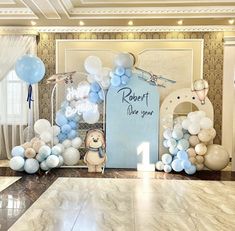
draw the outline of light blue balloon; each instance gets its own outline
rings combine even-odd
[[[121,67],[116,67],[115,70],[115,74],[119,76],[121,76],[125,74],[125,68]]]
[[[78,127],[76,122],[72,121],[71,121],[68,123],[71,128],[72,129],[76,129]]]
[[[195,165],[191,165],[191,167],[186,169],[185,168],[185,172],[189,175],[194,175],[192,174],[196,173],[196,166]]]
[[[189,144],[188,140],[184,139],[182,139],[178,141],[177,148],[180,150],[187,150],[189,148]]]
[[[48,171],[49,169],[49,168],[46,163],[46,161],[44,161],[40,163],[40,168],[44,171]]]
[[[104,94],[103,90],[100,90],[98,93],[99,98],[103,101],[104,99]]]
[[[75,115],[71,120],[75,122],[78,122],[80,119],[81,118],[77,115]]]
[[[34,84],[37,83],[42,80],[45,74],[45,66],[41,59],[35,56],[31,55],[23,55],[23,56],[19,58],[16,62],[15,66],[15,70],[18,77],[22,80],[30,84]]]
[[[73,139],[77,136],[77,132],[75,130],[71,130],[68,135],[68,139]]]
[[[185,133],[183,137],[184,139],[189,140],[190,136],[190,134],[186,133]]]
[[[177,142],[174,138],[170,138],[169,140],[168,138],[167,145],[170,147],[176,147],[177,146]]]
[[[183,160],[188,160],[188,155],[186,151],[182,150],[181,150],[179,151],[178,151],[177,155],[178,159]]]
[[[175,155],[177,155],[178,151],[179,151],[177,147],[172,146],[168,148],[170,149],[169,150],[170,154]]]
[[[37,160],[32,158],[28,158],[30,159],[26,159],[24,167],[24,169],[27,173],[32,174],[36,173],[39,169],[39,164]]]
[[[181,172],[183,169],[181,162],[183,162],[181,160],[177,159],[173,160],[173,161],[171,165],[173,170],[177,172]]]
[[[128,76],[124,75],[122,76],[121,77],[121,81],[123,85],[126,85],[129,81],[130,80]]]
[[[19,156],[24,157],[24,153],[25,151],[23,147],[20,146],[16,146],[12,149],[11,154],[13,156]]]
[[[172,161],[172,156],[169,154],[163,154],[162,157],[162,162],[165,164],[170,164]]]
[[[191,168],[191,164],[192,165],[190,161],[188,160],[182,160],[181,165],[182,163],[182,167],[185,169],[187,169]]]
[[[58,126],[62,126],[68,123],[68,121],[66,117],[65,118],[65,114],[64,116],[61,112],[57,112],[59,113],[56,113],[56,117],[55,121]]]
[[[42,162],[46,159],[44,155],[43,154],[39,154],[39,152],[36,156],[36,160],[39,162]]]
[[[163,146],[166,148],[168,148],[167,140],[164,140],[163,142]]]
[[[125,75],[129,77],[129,79],[132,75],[132,70],[128,68],[126,69],[125,70]]]
[[[172,171],[172,167],[169,165],[164,165],[164,172],[168,173]]]
[[[115,87],[117,87],[121,85],[121,78],[118,76],[113,76],[115,77],[111,78],[111,85]]]
[[[67,137],[67,134],[63,133],[61,133],[57,136],[60,142],[60,143],[64,141]]]
[[[61,129],[62,133],[67,134],[71,131],[71,126],[68,124],[66,124],[62,126]]]
[[[100,85],[96,82],[93,82],[90,86],[91,91],[94,92],[98,93],[101,89]]]
[[[21,156],[15,156],[13,157],[12,157],[9,163],[10,168],[13,170],[17,171],[21,171],[24,166],[25,161],[23,157]]]
[[[43,145],[39,150],[39,154],[43,156],[44,158],[48,157],[51,153],[51,148],[49,146],[45,145]]]
[[[59,156],[60,155],[62,151],[60,147],[58,146],[53,146],[51,149],[51,153],[52,155],[56,155]]]
[[[89,101],[93,103],[97,103],[99,99],[99,97],[98,93],[94,92],[91,91],[89,94]]]
[[[163,137],[168,140],[168,139],[172,138],[172,131],[170,129],[166,129],[163,133]]]
[[[177,140],[178,140],[182,139],[184,134],[183,134],[182,130],[178,129],[174,129],[172,133],[172,137]]]

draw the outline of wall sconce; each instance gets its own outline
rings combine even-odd
[[[209,87],[208,83],[207,81],[203,79],[199,79],[199,80],[194,81],[193,86],[193,90],[191,91],[195,92],[198,98],[201,102],[202,105],[205,104],[205,99],[208,93]]]

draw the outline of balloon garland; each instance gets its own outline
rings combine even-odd
[[[216,135],[216,131],[213,127],[213,123],[210,118],[206,117],[205,112],[201,111],[195,111],[188,114],[186,118],[180,118],[176,119],[176,123],[173,128],[166,128],[163,134],[164,138],[163,146],[168,149],[169,153],[163,154],[161,160],[156,163],[156,169],[160,171],[164,170],[167,173],[173,170],[176,172],[180,172],[184,170],[187,174],[191,175],[198,171],[202,170],[206,167],[212,170],[220,170],[227,166],[229,160],[229,156],[225,149],[220,145],[215,145],[211,144]],[[214,155],[219,159],[218,163],[212,160]],[[218,150],[220,150],[221,155],[218,154]]]

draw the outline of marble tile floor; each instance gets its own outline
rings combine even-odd
[[[51,231],[69,230],[80,231],[104,231],[109,230],[126,231],[147,231],[158,230],[163,231],[167,230],[192,231],[202,231],[206,230],[210,231],[229,231],[235,230],[235,204],[233,203],[235,198],[235,182],[233,181],[171,180],[153,179],[148,177],[140,179],[134,179],[96,178],[58,177],[51,185],[14,224],[10,227],[9,231],[27,231],[29,230],[42,231],[46,230]]]
[[[19,177],[1,177],[0,175],[0,192],[4,190],[4,189],[8,187],[15,182],[21,178]]]

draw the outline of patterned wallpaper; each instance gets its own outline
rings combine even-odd
[[[189,33],[185,32],[161,33],[156,33],[41,33],[39,38],[38,49],[38,56],[44,61],[46,68],[46,76],[39,86],[40,117],[43,118],[50,119],[51,112],[50,107],[50,97],[52,86],[45,83],[46,78],[55,73],[55,66],[56,60],[55,53],[56,39],[204,39],[204,53],[203,68],[204,78],[208,81],[210,88],[208,96],[214,107],[215,118],[214,125],[217,132],[217,135],[214,141],[216,143],[221,143],[222,112],[222,91],[223,69],[223,32],[201,32]]]

